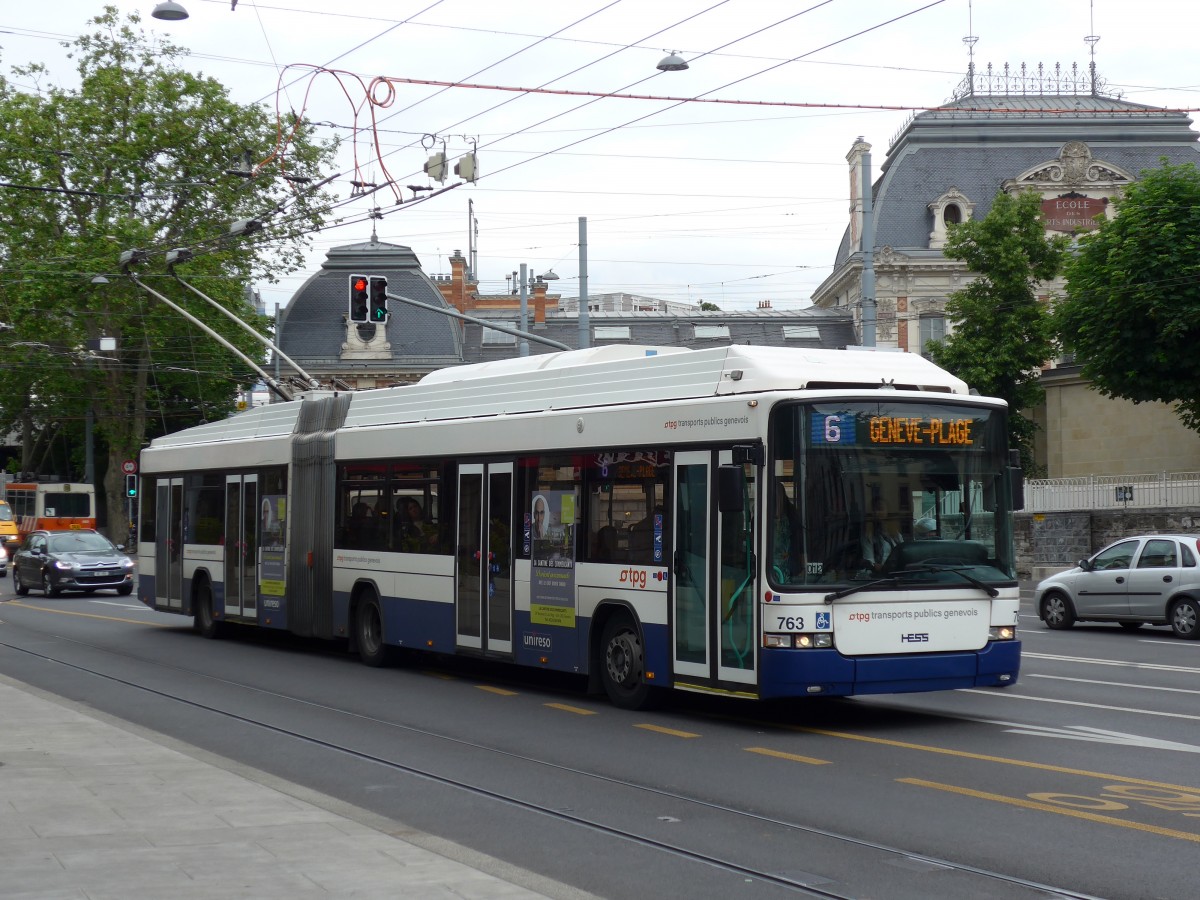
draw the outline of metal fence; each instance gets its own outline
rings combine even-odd
[[[1138,509],[1184,507],[1200,507],[1200,473],[1164,473],[1154,474],[1103,476],[1087,476],[1051,479],[1027,479],[1025,483],[1025,511],[1030,512],[1043,512],[1094,509]]]

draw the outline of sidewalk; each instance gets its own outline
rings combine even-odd
[[[102,718],[79,706],[0,676],[0,898],[103,900],[221,898],[426,898],[582,898],[584,893],[427,834],[407,830],[401,824],[134,726]]]

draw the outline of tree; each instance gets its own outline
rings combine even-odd
[[[1081,371],[1102,394],[1139,403],[1149,401],[1175,403],[1185,426],[1200,432],[1200,244],[1200,173],[1192,163],[1173,167],[1164,161],[1160,168],[1143,171],[1115,202],[1117,215],[1080,240],[1078,254],[1068,263],[1066,296],[1056,307],[1055,319],[1065,349],[1073,353]]]
[[[259,379],[246,364],[123,276],[117,259],[123,250],[139,248],[150,254],[138,277],[201,319],[253,359],[264,359],[262,345],[165,274],[165,250],[192,247],[197,255],[180,270],[190,282],[262,332],[270,323],[245,302],[251,279],[273,279],[302,265],[307,233],[322,223],[330,199],[279,176],[314,177],[331,158],[334,146],[314,140],[310,125],[299,120],[280,127],[262,107],[236,105],[218,81],[182,70],[176,62],[184,51],[141,31],[136,13],[122,22],[112,6],[89,23],[96,29],[69,44],[77,65],[78,87],[20,91],[0,76],[0,314],[7,325],[5,362],[0,368],[0,428],[18,428],[23,436],[22,470],[37,471],[45,448],[70,442],[75,470],[81,470],[83,421],[93,411],[110,535],[124,538],[122,460],[136,457],[147,438],[229,414],[240,386],[249,387]],[[248,239],[229,239],[230,223],[287,208],[283,225]],[[252,178],[226,175],[233,159],[267,160]],[[13,69],[26,82],[47,79],[44,66]],[[276,154],[278,133],[294,130],[285,158]],[[101,336],[116,339],[117,350],[97,350]]]
[[[1045,396],[1038,379],[1043,364],[1055,355],[1056,343],[1051,315],[1037,296],[1037,285],[1059,275],[1069,240],[1064,236],[1047,237],[1041,219],[1040,196],[1031,192],[1014,195],[998,193],[988,214],[981,220],[971,220],[950,228],[944,252],[948,258],[964,261],[976,278],[963,289],[949,295],[945,313],[955,323],[953,332],[928,349],[933,360],[959,377],[982,394],[1003,398],[1009,403],[1009,447],[1019,450],[1025,471],[1034,472],[1033,443],[1037,425],[1022,412],[1040,404]]]

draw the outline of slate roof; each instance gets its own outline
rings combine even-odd
[[[281,312],[277,330],[280,349],[309,371],[343,371],[365,368],[360,362],[349,366],[341,360],[341,347],[346,338],[345,317],[348,311],[349,276],[353,274],[382,275],[388,277],[388,291],[433,306],[449,308],[437,287],[423,272],[416,254],[408,247],[373,240],[329,249],[320,271],[309,278]],[[457,323],[450,317],[393,301],[388,305],[391,317],[386,330],[395,362],[390,364],[373,361],[366,368],[433,368],[461,362],[460,333]]]
[[[1003,183],[1038,165],[1056,159],[1064,143],[1077,139],[1088,144],[1095,160],[1113,164],[1136,176],[1144,169],[1157,167],[1164,156],[1172,165],[1200,161],[1200,148],[1187,113],[1160,109],[1104,96],[1085,95],[971,95],[912,117],[893,142],[873,188],[876,249],[886,246],[902,251],[928,248],[933,221],[927,205],[952,188],[957,188],[975,204],[973,218],[984,218]],[[851,254],[848,226],[837,251],[835,272]]]

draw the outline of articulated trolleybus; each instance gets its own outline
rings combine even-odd
[[[143,453],[139,545],[139,598],[155,609],[190,615],[206,637],[233,623],[345,641],[369,665],[382,665],[396,648],[463,654],[588,676],[589,687],[624,708],[639,708],[658,687],[751,698],[866,694],[1012,685],[1020,668],[1012,516],[1020,491],[1020,471],[1010,464],[1004,402],[970,395],[965,384],[915,354],[857,350],[820,351],[732,346],[704,350],[612,346],[443,369],[410,386],[319,396],[263,407],[155,440]]]

